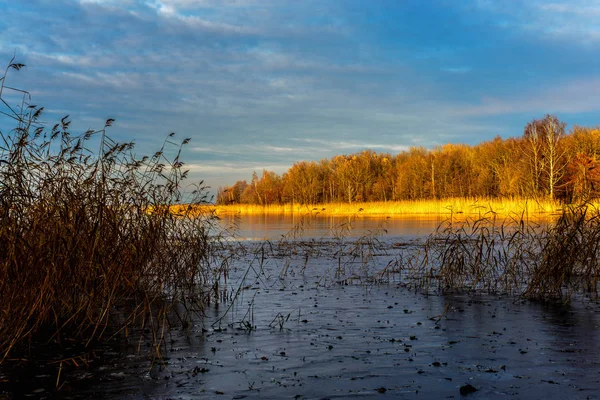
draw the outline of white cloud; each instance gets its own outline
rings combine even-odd
[[[281,173],[287,170],[292,165],[284,164],[252,163],[225,163],[221,162],[217,163],[203,164],[200,163],[184,164],[183,170],[188,169],[192,172],[202,172],[215,174],[242,173],[249,177],[255,171],[259,172],[263,170],[273,171]]]
[[[566,15],[589,18],[600,17],[600,6],[596,1],[592,2],[580,1],[581,2],[573,1],[566,2],[540,4],[539,8],[544,11]]]
[[[460,67],[453,67],[449,66],[447,67],[443,67],[442,66],[441,71],[455,74],[465,74],[471,72],[472,68],[464,66]]]
[[[371,142],[367,140],[362,141],[360,140],[350,141],[327,139],[301,138],[297,138],[292,140],[298,143],[305,143],[316,146],[311,149],[325,148],[331,151],[337,152],[342,151],[359,152],[366,149],[389,152],[400,152],[410,150],[410,145],[403,145],[379,143]]]
[[[594,77],[586,79],[581,78],[568,80],[543,87],[538,87],[535,91],[522,92],[506,97],[483,97],[478,104],[451,105],[446,110],[449,115],[460,116],[485,116],[520,113],[530,113],[534,115],[546,113],[577,113],[600,112],[600,79]]]
[[[70,81],[80,82],[86,84],[86,85],[97,86],[99,85],[99,81],[93,76],[91,76],[87,74],[81,73],[67,72],[63,72],[62,75]]]
[[[83,5],[87,4],[108,5],[112,6],[115,5],[130,5],[132,2],[129,0],[79,0],[79,3]]]
[[[565,0],[549,2],[542,0],[514,0],[507,6],[508,0],[479,0],[475,3],[480,9],[496,15],[496,25],[511,31],[518,29],[530,34],[557,40],[570,40],[585,44],[600,44],[600,26],[598,22],[600,15],[600,4],[595,0]]]

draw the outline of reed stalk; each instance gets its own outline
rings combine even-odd
[[[35,341],[56,341],[65,336],[87,347],[110,332],[129,327],[139,327],[152,320],[154,336],[160,339],[166,321],[164,317],[176,305],[183,305],[187,311],[200,310],[213,297],[213,289],[226,272],[216,258],[220,244],[214,213],[202,207],[211,200],[201,184],[189,193],[183,191],[188,173],[180,159],[182,148],[190,139],[175,143],[173,134],[169,135],[159,150],[150,157],[134,156],[134,143],[114,142],[107,133],[114,121],[110,118],[101,129],[73,135],[68,116],[50,128],[42,122],[43,108],[32,105],[29,93],[9,87],[6,83],[9,71],[22,69],[23,65],[11,62],[1,79],[1,128],[11,121],[14,127],[8,131],[0,131],[0,299],[0,362]],[[20,107],[10,107],[6,97],[20,96]],[[190,204],[173,212],[172,206],[182,203]]]
[[[411,286],[425,291],[446,292],[480,292],[510,294],[534,300],[569,302],[574,295],[582,294],[597,299],[600,273],[600,210],[591,203],[566,207],[558,218],[541,224],[525,220],[522,215],[507,220],[487,216],[459,221],[448,220],[440,226],[436,232],[429,236],[417,256],[410,259],[410,263],[403,265],[403,270],[408,271],[408,281]]]

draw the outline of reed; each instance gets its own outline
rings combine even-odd
[[[447,220],[428,238],[422,247],[412,254],[401,254],[382,272],[402,273],[408,285],[425,291],[446,292],[480,292],[510,294],[534,300],[569,302],[576,294],[585,294],[597,298],[600,273],[600,211],[595,205],[587,204],[566,207],[558,218],[540,223],[525,219],[523,214],[506,219],[498,219],[496,215],[460,220]]]
[[[452,215],[456,217],[463,215],[464,217],[481,216],[491,213],[506,217],[517,214],[524,214],[529,217],[545,216],[562,211],[563,206],[560,202],[548,200],[500,198],[479,199],[475,198],[451,198],[447,199],[383,202],[350,203],[334,203],[307,205],[295,204],[268,205],[240,204],[214,206],[216,214],[235,213],[250,215],[255,214],[287,214],[340,215],[366,215],[400,217],[404,215]]]
[[[16,109],[1,97],[2,127],[11,120],[15,127],[9,131],[0,132],[0,299],[0,362],[6,360],[12,353],[40,340],[56,342],[65,337],[85,346],[104,336],[110,326],[112,332],[136,327],[151,330],[156,344],[160,341],[174,309],[184,325],[191,312],[199,310],[218,293],[218,282],[226,272],[216,256],[221,245],[215,231],[214,214],[203,207],[210,199],[201,185],[184,197],[183,186],[187,174],[180,159],[181,149],[190,139],[175,144],[172,133],[154,155],[140,158],[133,155],[134,144],[114,142],[106,133],[114,120],[108,119],[103,128],[75,135],[69,131],[70,120],[66,117],[50,128],[40,121],[44,108],[31,105],[28,92],[7,87],[6,80],[9,70],[19,70],[24,65],[11,62],[0,80],[0,96],[19,96],[21,103]],[[191,205],[172,212],[171,207],[181,203]]]
[[[569,207],[547,231],[540,246],[538,262],[524,293],[526,297],[537,299],[569,301],[574,294],[583,292],[597,297],[600,274],[600,211],[596,206],[589,204],[584,204],[577,206]]]
[[[525,220],[523,214],[508,218],[499,219],[494,214],[481,217],[457,221],[449,220],[443,222],[433,234],[429,236],[409,270],[412,284],[422,289],[440,292],[479,292],[512,294],[521,295],[535,267],[539,253],[539,240],[543,237],[544,227],[534,222]]]

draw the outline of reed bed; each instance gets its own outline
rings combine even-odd
[[[596,205],[584,204],[577,206],[569,207],[551,227],[547,230],[539,247],[540,251],[537,263],[529,281],[524,295],[529,298],[554,299],[567,301],[575,294],[583,292],[596,298],[598,297],[598,286],[600,275],[600,211]]]
[[[462,215],[466,217],[481,216],[491,213],[506,217],[521,213],[532,218],[554,214],[562,211],[563,206],[559,201],[525,199],[492,198],[488,199],[466,198],[449,198],[451,199],[428,200],[350,203],[335,203],[306,205],[296,204],[266,205],[240,204],[215,206],[216,214],[235,213],[250,215],[255,214],[304,214],[335,215],[366,215],[400,217],[404,215],[452,215],[457,218]]]
[[[433,234],[429,236],[411,266],[407,269],[410,285],[429,291],[433,290],[437,292],[478,292],[511,294],[522,295],[527,283],[536,267],[540,246],[544,236],[544,227],[534,222],[524,220],[522,215],[516,218],[499,219],[494,215],[457,221],[449,220],[443,222]]]
[[[589,203],[566,207],[558,218],[540,223],[525,219],[523,214],[499,220],[496,215],[460,220],[447,220],[415,251],[401,254],[382,272],[393,272],[402,276],[407,285],[417,289],[439,293],[452,292],[465,292],[507,294],[536,300],[567,302],[580,293],[597,300],[600,271],[600,211],[596,206]]]
[[[187,174],[180,159],[181,149],[189,139],[176,144],[172,133],[153,156],[135,157],[134,144],[114,142],[106,133],[114,121],[109,118],[103,128],[74,136],[69,130],[70,120],[66,117],[50,128],[41,122],[43,108],[29,105],[30,98],[27,92],[8,87],[5,82],[9,69],[20,69],[24,65],[11,63],[0,80],[2,126],[11,121],[15,127],[9,131],[0,132],[0,299],[0,363],[15,353],[21,354],[33,343],[66,340],[81,344],[83,349],[109,332],[131,332],[135,327],[151,332],[155,345],[159,345],[175,314],[177,324],[185,325],[192,313],[201,311],[203,306],[219,295],[219,282],[226,274],[227,264],[218,256],[222,243],[213,212],[202,207],[211,199],[200,185],[184,197],[183,187]],[[21,97],[21,105],[14,109],[2,96]],[[171,206],[182,203],[191,205],[174,213]]]
[[[454,292],[502,294],[535,300],[568,302],[579,293],[597,299],[600,273],[600,209],[591,203],[565,207],[558,217],[539,220],[528,218],[525,212],[504,217],[492,212],[460,218],[450,217],[441,223],[435,231],[424,240],[401,243],[386,240],[385,218],[379,227],[358,236],[353,234],[353,224],[360,216],[356,214],[335,226],[321,238],[303,239],[303,233],[317,216],[307,212],[292,229],[278,240],[265,242],[254,249],[253,261],[258,263],[257,271],[262,271],[265,264],[276,262],[282,280],[290,271],[304,273],[309,266],[321,264],[319,285],[346,284],[389,284],[394,283],[428,293],[440,294]]]

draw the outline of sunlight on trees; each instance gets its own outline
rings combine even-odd
[[[503,139],[498,137],[474,146],[462,144],[448,144],[429,150],[423,147],[414,147],[394,155],[367,150],[357,153],[337,156],[319,161],[299,161],[281,176],[265,169],[260,177],[255,171],[250,184],[240,180],[232,186],[219,188],[216,204],[310,204],[340,202],[347,203],[374,201],[424,200],[463,197],[514,197],[556,200],[571,202],[591,200],[600,194],[600,129],[575,126],[567,134],[566,124],[553,115],[547,115],[526,124],[522,137]]]

